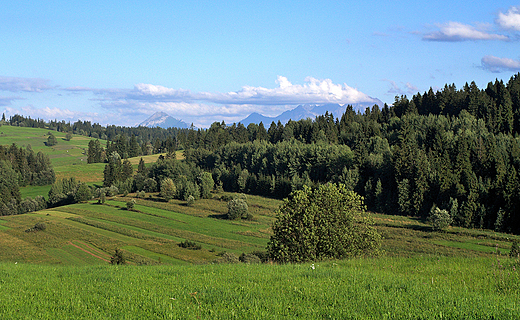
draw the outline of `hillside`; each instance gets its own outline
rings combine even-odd
[[[157,264],[206,263],[218,259],[218,255],[225,251],[239,255],[245,252],[264,251],[270,236],[270,228],[280,201],[256,196],[248,196],[250,211],[254,216],[253,221],[230,221],[221,218],[227,213],[227,202],[219,200],[224,194],[217,195],[212,199],[197,200],[190,208],[181,200],[172,200],[167,203],[149,193],[145,199],[137,199],[131,194],[127,197],[114,197],[101,206],[94,201],[49,209],[29,214],[1,217],[0,222],[0,261],[69,265],[106,264],[117,247],[123,249],[131,264]],[[384,236],[383,247],[387,256],[412,257],[425,254],[474,257],[496,253],[497,249],[504,253],[509,252],[512,236],[493,232],[450,227],[449,232],[432,232],[430,226],[414,218],[375,214],[376,227]],[[185,240],[193,241],[202,246],[202,250],[191,250],[178,247]],[[39,222],[44,222],[47,226],[46,231],[24,232]],[[136,201],[135,211],[126,211],[126,202],[132,199]]]
[[[66,133],[37,128],[29,128],[10,126],[2,126],[0,129],[0,145],[10,145],[14,143],[22,147],[27,147],[29,144],[35,152],[41,151],[48,155],[56,173],[57,179],[61,178],[74,176],[77,179],[84,182],[98,182],[103,180],[103,164],[97,164],[87,165],[86,160],[86,151],[91,138],[84,136],[74,134],[69,142],[65,139]],[[45,145],[49,132],[56,136],[58,143],[51,147]],[[106,144],[106,141],[100,140],[101,144]]]

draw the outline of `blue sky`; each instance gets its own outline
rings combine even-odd
[[[229,124],[242,119],[252,112],[273,116],[303,103],[349,103],[381,101],[391,104],[396,95],[411,95],[453,83],[459,88],[473,80],[481,88],[497,78],[506,81],[520,70],[520,2],[507,1],[185,1],[20,1],[4,2],[0,15],[0,108],[8,116],[16,113],[37,118],[74,121],[78,119],[107,124],[134,126],[157,111],[164,111],[177,118],[204,128],[216,121],[224,121]]]

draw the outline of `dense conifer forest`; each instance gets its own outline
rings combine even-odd
[[[86,135],[94,139],[88,149],[88,162],[108,162],[105,172],[105,187],[114,184],[129,191],[159,191],[163,178],[171,178],[177,186],[178,197],[200,197],[201,177],[203,172],[210,172],[216,187],[226,190],[283,198],[306,185],[313,186],[327,182],[341,182],[364,197],[366,205],[373,211],[426,218],[435,208],[446,209],[452,217],[455,225],[467,227],[492,229],[515,233],[520,233],[520,187],[519,183],[520,149],[518,134],[520,130],[520,73],[515,75],[505,84],[501,79],[490,83],[482,90],[473,82],[458,89],[453,85],[446,85],[442,90],[419,93],[410,98],[404,96],[396,97],[392,106],[374,106],[358,113],[347,105],[342,115],[323,114],[315,118],[281,123],[243,125],[214,122],[209,129],[188,129],[103,126],[80,120],[73,124],[55,121],[48,122],[17,116],[9,118],[10,125],[48,128],[59,131]],[[128,173],[123,174],[125,158],[156,153],[171,153],[176,150],[184,150],[186,162],[175,161],[166,155],[150,168],[141,168],[131,180]],[[108,139],[104,148],[97,139]]]

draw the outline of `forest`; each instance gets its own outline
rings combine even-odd
[[[358,113],[349,105],[345,106],[345,112],[337,117],[329,113],[305,120],[271,123],[267,129],[263,123],[244,126],[240,123],[227,125],[223,122],[214,122],[209,129],[190,129],[101,126],[84,120],[73,123],[36,120],[16,115],[6,121],[11,125],[44,127],[59,131],[86,135],[92,138],[88,153],[88,162],[106,162],[104,187],[115,185],[126,191],[159,191],[163,179],[171,178],[177,186],[177,198],[200,197],[203,172],[210,172],[216,189],[283,198],[305,186],[315,187],[326,182],[340,182],[363,197],[369,210],[390,214],[414,216],[425,218],[436,208],[448,210],[456,226],[491,229],[520,234],[520,215],[517,208],[520,203],[520,150],[518,134],[520,127],[520,73],[511,77],[506,84],[501,79],[490,83],[482,90],[473,82],[458,89],[453,84],[436,91],[432,90],[410,97],[396,96],[393,105],[375,106]],[[123,159],[154,153],[167,153],[150,168],[141,167],[133,177]],[[185,162],[176,161],[168,157],[176,150],[184,150]],[[108,139],[104,148],[97,139]]]

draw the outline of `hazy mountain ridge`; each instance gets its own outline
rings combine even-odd
[[[162,112],[156,112],[156,113],[138,125],[138,126],[151,127],[155,127],[168,128],[172,127],[181,128],[187,128],[190,126],[181,120],[176,119],[172,117],[166,113]]]
[[[324,104],[320,105],[314,104],[302,104],[304,105],[299,105],[295,108],[284,112],[278,116],[272,117],[265,116],[255,112],[239,122],[246,126],[252,123],[258,124],[261,122],[265,125],[274,121],[275,123],[279,121],[283,124],[285,124],[290,120],[296,121],[308,118],[314,119],[317,115],[323,115],[327,112],[332,113],[334,117],[339,118],[345,112],[347,105],[333,104]],[[354,110],[362,112],[368,107],[372,107],[376,103],[381,109],[384,104],[378,99],[375,103],[367,103],[351,104]]]

